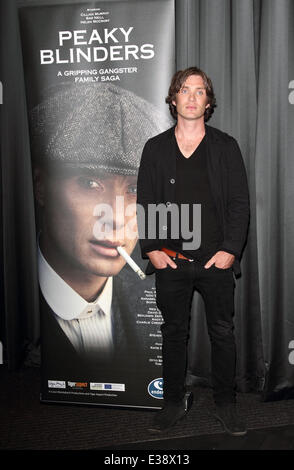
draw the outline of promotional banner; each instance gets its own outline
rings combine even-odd
[[[36,204],[41,325],[42,375],[41,401],[48,402],[84,403],[102,405],[157,408],[161,406],[162,390],[161,367],[161,315],[155,304],[154,275],[142,279],[146,263],[140,256],[136,223],[136,181],[142,150],[147,139],[169,128],[172,124],[165,98],[174,69],[174,0],[142,1],[128,0],[83,4],[23,8],[19,11],[29,117],[33,175]]]

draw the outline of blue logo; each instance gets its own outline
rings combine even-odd
[[[163,379],[161,378],[157,378],[150,382],[148,386],[148,393],[154,398],[159,399],[163,399]]]

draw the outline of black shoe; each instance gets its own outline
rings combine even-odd
[[[235,436],[242,436],[246,434],[247,430],[245,424],[242,420],[238,415],[236,409],[236,403],[229,403],[222,405],[216,405],[216,412],[215,417],[220,421],[223,426],[224,430],[229,434]]]
[[[183,401],[179,403],[175,403],[169,402],[165,405],[163,409],[158,412],[155,416],[152,425],[148,429],[148,431],[158,433],[163,432],[168,430],[185,417],[190,409],[192,405],[193,401],[193,396],[192,392],[187,392],[184,397]]]

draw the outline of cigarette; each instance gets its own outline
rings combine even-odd
[[[125,260],[129,265],[137,274],[143,281],[146,277],[146,276],[144,273],[131,257],[128,254],[121,246],[116,247],[116,248],[118,252]]]

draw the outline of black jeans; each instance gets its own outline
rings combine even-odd
[[[206,317],[211,346],[211,375],[215,404],[222,404],[235,401],[235,379],[236,351],[233,320],[234,312],[234,290],[235,284],[232,269],[220,269],[213,266],[206,270],[198,261],[191,262],[187,260],[175,259],[178,268],[174,269],[169,266],[165,268],[156,270],[156,293],[157,305],[162,314],[163,322],[161,327],[162,335],[163,376],[164,398],[165,402],[178,402],[183,398],[185,391],[185,381],[187,361],[187,342],[189,334],[190,313],[193,294],[195,289],[202,295],[205,305]]]

